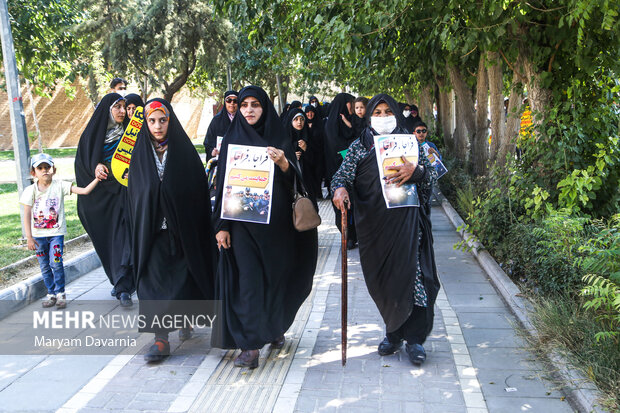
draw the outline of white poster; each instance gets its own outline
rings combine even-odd
[[[426,141],[422,146],[423,149],[432,166],[435,168],[439,179],[448,172],[447,168],[445,166],[438,156],[429,152],[430,146]]]
[[[406,183],[399,187],[394,183],[389,183],[384,176],[397,172],[388,168],[403,165],[402,155],[411,163],[417,164],[419,157],[419,149],[417,140],[414,135],[404,134],[394,134],[392,135],[380,135],[374,136],[375,149],[382,189],[387,208],[408,207],[419,207],[419,199],[415,184],[411,183]]]
[[[225,219],[266,224],[270,222],[271,205],[274,170],[274,163],[268,156],[266,147],[229,144],[221,211],[221,218]]]

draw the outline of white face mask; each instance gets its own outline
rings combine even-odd
[[[377,133],[382,134],[390,134],[395,128],[396,130],[397,124],[396,117],[392,115],[392,116],[383,117],[375,116],[371,116],[371,126]]]
[[[411,113],[411,111],[405,110],[403,111],[403,115],[405,118],[408,117]]]
[[[313,102],[311,105],[316,108],[318,106],[318,102]]]

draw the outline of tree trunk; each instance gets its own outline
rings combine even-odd
[[[491,153],[490,158],[491,162],[500,162],[502,165],[505,164],[505,159],[499,159],[500,155],[499,147],[506,146],[505,138],[506,123],[503,90],[503,73],[502,62],[497,52],[487,52],[487,58],[489,63],[488,72],[490,92],[491,122],[492,139],[491,144]]]
[[[442,78],[437,77],[436,80],[439,90],[438,107],[438,124],[442,134],[445,147],[450,153],[454,153],[455,148],[453,135],[454,129],[452,126],[452,103],[450,97],[451,93],[447,89],[446,81]]]
[[[468,147],[470,138],[475,132],[475,123],[474,104],[471,91],[466,82],[460,70],[453,66],[447,65],[447,68],[451,82],[456,94],[457,120],[457,134],[459,139],[456,141],[455,152],[456,156],[462,160],[466,160]]]
[[[542,120],[541,116],[548,108],[551,101],[551,90],[542,87],[542,83],[540,78],[540,74],[537,69],[529,54],[529,51],[523,46],[520,51],[521,60],[525,77],[526,77],[529,105],[531,109],[533,117],[532,121],[534,125],[539,124]]]
[[[37,134],[37,141],[39,153],[43,152],[41,131],[39,125],[35,107],[35,102],[31,91],[32,87],[28,79],[25,79],[26,87],[29,98],[31,105],[31,110],[35,127]]]
[[[418,107],[419,111],[419,115],[421,118],[427,125],[429,129],[429,132],[434,133],[436,129],[434,122],[433,111],[433,89],[431,85],[426,85],[422,90],[420,96],[419,106]]]
[[[510,152],[514,152],[516,148],[517,140],[520,128],[522,109],[523,89],[520,77],[517,72],[513,72],[513,77],[511,85],[507,115],[505,137],[504,142],[500,145],[497,156],[497,163],[500,165],[504,165],[506,161],[506,155]]]
[[[487,169],[488,149],[488,88],[489,90],[487,73],[485,65],[485,56],[481,52],[477,74],[476,97],[477,107],[475,119],[476,128],[472,144],[472,157],[473,171],[475,175],[485,175]]]

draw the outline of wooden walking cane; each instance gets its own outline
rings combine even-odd
[[[347,307],[348,303],[347,290],[347,277],[348,273],[347,264],[347,239],[348,221],[347,212],[348,202],[345,201],[343,210],[341,214],[341,257],[342,255],[341,264],[342,275],[341,284],[341,352],[342,366],[346,366],[347,342]]]

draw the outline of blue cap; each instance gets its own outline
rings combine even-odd
[[[33,155],[31,159],[31,166],[32,168],[36,168],[38,166],[42,163],[46,163],[50,165],[51,167],[55,165],[54,164],[52,157],[50,155],[43,153],[40,153]]]

